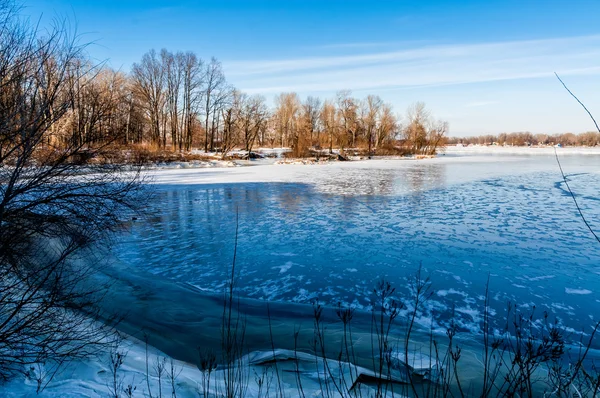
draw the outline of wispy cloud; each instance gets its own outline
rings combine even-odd
[[[356,55],[326,56],[256,61],[226,62],[226,73],[237,86],[248,92],[273,93],[284,91],[313,92],[347,89],[358,90],[375,90],[396,89],[425,86],[435,86],[506,80],[536,78],[550,76],[556,71],[564,75],[575,74],[600,74],[600,35],[592,36],[473,44],[431,45],[384,52],[374,52]]]
[[[413,41],[392,41],[370,42],[341,43],[325,44],[312,47],[312,49],[331,50],[357,49],[358,50],[363,49],[385,48],[405,46],[413,46],[420,45],[422,46],[427,45],[432,43],[427,41],[421,40],[415,40]]]
[[[472,102],[465,105],[465,107],[472,108],[477,107],[481,107],[485,106],[494,105],[499,103],[499,101],[474,101],[476,102]]]

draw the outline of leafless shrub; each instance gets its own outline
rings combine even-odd
[[[61,366],[70,360],[90,356],[111,342],[111,329],[100,326],[97,320],[112,321],[112,317],[101,312],[96,305],[106,291],[106,285],[93,285],[87,282],[94,270],[77,259],[90,244],[116,229],[127,212],[134,208],[138,190],[139,175],[134,169],[108,164],[85,168],[88,159],[103,156],[111,142],[99,142],[93,135],[55,145],[61,138],[54,134],[60,120],[69,110],[79,92],[83,87],[77,73],[85,46],[78,43],[77,35],[68,31],[65,21],[57,21],[50,31],[38,32],[18,18],[18,8],[9,0],[0,1],[0,287],[0,378],[5,380],[38,363],[46,363],[46,384]]]

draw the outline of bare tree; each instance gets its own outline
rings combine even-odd
[[[328,135],[329,153],[332,154],[333,152],[333,145],[334,139],[337,135],[338,127],[338,122],[336,109],[334,104],[326,100],[320,112],[320,118],[324,131]]]
[[[407,111],[407,116],[408,124],[404,129],[404,137],[406,141],[410,146],[413,153],[420,153],[426,144],[427,136],[426,125],[430,117],[429,111],[426,108],[424,103],[418,102],[410,106]]]
[[[340,126],[342,130],[338,143],[342,148],[346,145],[349,145],[354,148],[356,144],[357,126],[357,121],[358,117],[357,113],[358,107],[355,99],[351,97],[351,91],[347,90],[341,90],[336,95],[336,102],[340,119]]]
[[[184,142],[185,150],[190,151],[193,139],[192,133],[193,129],[193,123],[197,113],[202,93],[202,86],[204,82],[204,76],[202,73],[203,65],[203,61],[197,57],[193,52],[187,52],[182,55],[183,71],[183,102],[182,133],[181,138]],[[180,149],[182,145],[180,142]]]
[[[180,106],[179,104],[181,87],[183,82],[184,66],[183,54],[179,53],[174,54],[164,49],[161,52],[161,57],[164,65],[166,86],[165,95],[166,104],[169,121],[171,137],[171,143],[174,151],[180,142],[179,150],[182,149],[180,137]]]
[[[222,112],[228,105],[231,100],[231,96],[234,89],[227,85],[223,85],[220,89],[213,94],[213,110],[211,120],[210,133],[209,137],[210,145],[209,149],[212,151],[215,150],[215,145],[219,140],[219,132],[221,131],[222,123]]]
[[[88,166],[88,173],[82,173],[82,167],[90,157],[108,161],[110,142],[99,142],[88,135],[60,144],[51,139],[59,122],[72,107],[71,77],[76,76],[83,49],[61,23],[42,37],[19,18],[17,8],[9,1],[0,1],[0,166],[0,379],[7,379],[18,373],[26,373],[33,364],[45,364],[47,377],[51,378],[64,362],[93,354],[107,343],[110,330],[98,326],[97,320],[110,318],[100,312],[97,302],[105,292],[101,284],[89,283],[94,269],[82,262],[74,263],[90,245],[118,226],[125,212],[133,208],[138,198],[138,173],[126,174],[121,166]]]
[[[274,117],[276,121],[280,142],[280,146],[284,147],[286,143],[290,143],[293,151],[297,154],[298,144],[298,118],[301,104],[298,95],[295,93],[283,93],[275,98],[275,102]]]
[[[230,151],[237,145],[239,138],[239,134],[237,124],[237,119],[241,113],[242,99],[242,94],[236,90],[231,93],[231,100],[228,107],[222,110],[223,131],[222,135],[221,144],[222,158],[225,158]]]
[[[320,122],[319,118],[321,110],[321,100],[317,97],[308,96],[302,105],[301,118],[303,130],[307,133],[308,137],[307,141],[310,146],[315,145],[315,143],[320,144],[319,128]]]
[[[369,95],[362,104],[363,112],[363,124],[366,135],[366,138],[368,142],[368,157],[370,158],[372,154],[372,148],[374,143],[375,135],[379,122],[380,112],[383,105],[383,102],[379,96]]]
[[[375,149],[387,142],[391,142],[397,138],[398,128],[398,121],[396,117],[393,112],[391,105],[387,104],[383,104],[381,108],[379,118],[379,122],[376,131],[375,145]]]
[[[217,59],[212,58],[210,62],[206,67],[204,82],[205,82],[204,99],[205,125],[204,123],[205,135],[204,150],[208,153],[209,145],[209,125],[216,115],[221,97],[219,93],[227,90],[226,85],[226,81],[221,64]],[[210,136],[214,138],[214,131],[210,131]]]
[[[135,83],[134,88],[135,92],[145,110],[150,123],[150,135],[152,143],[160,145],[165,141],[161,139],[161,127],[163,120],[163,110],[165,98],[165,72],[162,62],[158,57],[155,50],[152,50],[144,54],[140,63],[134,63],[132,70],[132,75]]]
[[[449,129],[449,124],[445,121],[431,120],[428,127],[427,138],[427,144],[425,152],[426,155],[435,155],[437,149],[444,143],[445,137]]]
[[[127,110],[120,105],[127,101],[128,91],[127,82],[125,76],[108,68],[100,68],[83,59],[78,59],[73,62],[73,66],[68,72],[65,84],[61,96],[68,95],[70,102],[69,111],[56,123],[52,127],[52,135],[63,140],[70,140],[76,145],[88,141],[101,142],[111,141],[117,136],[122,137],[127,127]],[[52,64],[50,74],[55,74],[56,63]],[[48,76],[51,81],[54,77]]]
[[[409,107],[407,114],[408,123],[403,130],[403,134],[406,142],[409,145],[411,153],[431,155],[435,154],[437,149],[443,141],[448,130],[448,123],[443,121],[438,121],[433,118],[431,114],[426,108],[425,104],[421,102],[417,102]]]
[[[268,110],[266,106],[264,97],[256,95],[249,97],[245,94],[241,93],[239,98],[240,103],[237,118],[237,127],[240,132],[242,142],[245,150],[249,156],[255,142],[260,132],[266,125],[268,117]]]

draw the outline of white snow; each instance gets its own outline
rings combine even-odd
[[[283,265],[274,267],[271,268],[274,269],[279,269],[279,273],[282,274],[286,273],[286,272],[292,268],[293,264],[290,260]]]
[[[452,289],[444,290],[440,290],[436,292],[437,295],[441,297],[446,297],[447,295],[452,294],[459,295],[464,297],[468,297],[468,294],[464,292],[451,288]]]
[[[417,190],[422,191],[480,180],[508,176],[516,176],[527,173],[554,171],[559,172],[554,156],[538,157],[535,161],[528,156],[516,156],[515,154],[543,153],[553,156],[552,148],[517,148],[516,152],[500,148],[492,155],[485,151],[466,156],[451,155],[453,150],[446,151],[447,155],[443,155],[430,159],[379,159],[345,162],[324,162],[305,164],[301,161],[290,164],[274,164],[272,160],[224,162],[212,162],[212,167],[184,167],[178,164],[151,169],[146,172],[151,181],[159,186],[168,185],[170,189],[184,188],[189,185],[225,183],[242,183],[275,182],[309,184],[321,192],[342,195],[395,194],[410,194]],[[578,157],[572,155],[560,157],[564,152],[559,152],[559,156],[568,173],[582,172],[600,174],[600,168],[591,168],[578,162]],[[423,181],[419,187],[393,177],[402,174],[410,176],[414,174]],[[562,150],[579,150],[583,153],[592,153],[600,155],[600,148],[558,148]],[[444,169],[442,178],[435,178],[439,170]],[[394,184],[390,185],[388,179],[394,179]],[[378,184],[378,179],[388,184]]]
[[[306,396],[318,396],[323,382],[334,377],[338,385],[345,385],[348,389],[353,386],[365,396],[371,396],[374,392],[371,387],[358,381],[362,376],[377,378],[377,374],[370,370],[346,362],[335,360],[325,360],[306,353],[275,349],[271,351],[260,351],[250,352],[234,365],[237,372],[242,372],[244,380],[242,384],[246,390],[244,396],[249,398],[279,395],[279,387],[283,396],[296,396],[298,392],[297,380],[299,379]],[[198,369],[195,365],[171,359],[150,346],[146,355],[146,346],[140,341],[131,338],[122,342],[117,351],[124,355],[123,363],[117,372],[118,392],[119,396],[126,396],[123,389],[131,385],[134,397],[159,396],[159,386],[162,391],[162,396],[172,396],[172,384],[167,375],[173,365],[175,380],[175,396],[183,398],[203,396],[205,389],[212,396],[221,396],[226,390],[227,368],[219,366],[211,372],[209,387],[202,383],[207,374]],[[35,380],[23,377],[15,379],[0,387],[3,397],[9,398],[26,397],[56,398],[61,397],[76,397],[103,398],[111,395],[113,380],[108,352],[101,358],[84,362],[74,362],[65,367],[41,392],[36,393],[37,385]],[[422,373],[431,368],[432,360],[425,361],[424,356],[410,354],[411,369],[418,373]],[[392,379],[399,382],[406,382],[406,375],[399,366],[396,372],[392,372]],[[161,362],[165,364],[165,372],[159,380],[155,367]],[[281,381],[281,387],[276,381],[278,377]],[[149,372],[145,372],[148,363]],[[334,392],[333,397],[340,396]]]
[[[590,294],[593,292],[587,289],[581,289],[565,288],[565,293],[567,294],[586,295]]]
[[[471,145],[467,146],[460,144],[458,145],[449,145],[444,148],[444,153],[449,154],[474,154],[523,155],[537,155],[554,156],[555,152],[559,155],[600,155],[600,147],[569,147],[533,146],[529,147],[523,146]]]

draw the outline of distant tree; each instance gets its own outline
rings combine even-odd
[[[202,88],[204,81],[204,76],[202,72],[203,68],[203,61],[191,52],[186,52],[181,55],[181,59],[183,71],[183,85],[182,89],[183,95],[183,103],[182,132],[180,138],[183,142],[183,147],[188,151],[191,150],[193,139],[193,129],[202,95]],[[180,141],[179,147],[181,150],[182,144]]]
[[[90,141],[112,141],[114,137],[123,138],[127,127],[128,108],[125,104],[129,95],[129,89],[127,80],[125,76],[108,68],[99,68],[82,58],[73,61],[72,66],[68,71],[61,91],[58,95],[69,100],[69,108],[57,123],[52,126],[51,137],[63,143],[70,141],[75,144]],[[56,74],[57,63],[53,62],[47,71],[48,79],[54,81],[59,78]],[[40,90],[44,90],[48,87],[41,87]]]
[[[358,127],[358,117],[357,112],[358,108],[357,101],[351,97],[351,91],[347,90],[343,90],[336,93],[336,103],[339,116],[341,132],[343,135],[338,136],[338,143],[343,150],[344,146],[349,145],[353,148],[356,144],[356,138]]]
[[[427,140],[427,144],[424,153],[427,155],[435,155],[438,148],[442,146],[444,142],[446,135],[449,129],[449,124],[445,121],[434,121],[432,120],[428,128]]]
[[[164,117],[165,91],[165,69],[161,60],[154,50],[150,50],[148,53],[144,54],[140,63],[134,63],[132,69],[132,74],[134,82],[134,93],[137,97],[145,112],[150,124],[150,138],[152,143],[162,147],[166,146],[166,136],[161,134]]]
[[[177,150],[179,143],[179,150],[182,150],[182,146],[183,142],[181,138],[180,117],[180,91],[182,87],[184,75],[184,61],[182,53],[173,54],[165,49],[161,50],[161,57],[163,61],[165,70],[165,79],[166,83],[165,94],[166,104],[171,136],[171,143],[173,150]]]
[[[378,128],[381,109],[382,110],[383,102],[379,96],[369,95],[363,103],[362,106],[364,108],[363,112],[363,123],[367,141],[368,143],[368,156],[371,157],[372,153],[372,148],[375,143],[374,142]]]
[[[301,116],[301,121],[302,129],[306,136],[306,143],[311,146],[320,143],[320,120],[319,118],[321,110],[321,101],[318,97],[308,96],[306,100],[302,103]]]
[[[589,146],[591,147],[596,146],[600,144],[600,134],[597,132],[586,132],[578,136],[578,141],[581,145],[585,146]]]
[[[291,145],[294,152],[298,155],[298,131],[299,126],[298,119],[301,107],[301,103],[300,99],[296,93],[282,93],[275,98],[275,108],[273,114],[273,116],[276,121],[281,148],[287,144]]]
[[[320,112],[320,118],[322,126],[324,131],[328,137],[328,141],[329,153],[332,154],[333,152],[333,148],[334,138],[338,135],[339,124],[337,116],[337,112],[334,104],[326,100]]]
[[[245,150],[249,155],[252,150],[254,144],[262,129],[266,127],[269,113],[265,101],[264,97],[256,95],[250,96],[243,94],[239,94],[239,103],[236,118],[237,128],[241,136],[241,140]]]
[[[541,145],[545,145],[549,144],[549,138],[548,134],[536,134],[535,137],[536,144]]]
[[[238,90],[234,90],[231,92],[229,104],[222,111],[221,109],[223,125],[223,129],[221,143],[221,150],[222,158],[225,158],[230,151],[238,144],[239,140],[238,118],[241,116],[244,96]]]
[[[410,106],[407,111],[407,117],[408,123],[404,128],[403,132],[405,141],[410,147],[412,153],[421,153],[427,144],[427,124],[429,123],[430,115],[429,111],[426,108],[424,103],[419,102]]]
[[[204,114],[205,118],[204,129],[205,134],[204,141],[204,151],[207,153],[210,147],[212,150],[215,132],[213,128],[218,117],[224,100],[225,94],[229,90],[221,64],[214,56],[206,66],[204,81],[205,86],[203,94],[204,98]]]
[[[387,104],[383,104],[380,111],[379,120],[376,131],[375,145],[375,149],[379,148],[379,147],[385,143],[391,142],[397,138],[398,128],[398,122],[397,118],[394,114],[391,105]]]
[[[431,155],[435,154],[438,147],[443,144],[443,141],[448,131],[448,123],[443,121],[438,121],[434,119],[426,108],[425,104],[421,102],[417,102],[409,107],[407,114],[407,124],[403,130],[405,142],[409,147],[411,153]]]

